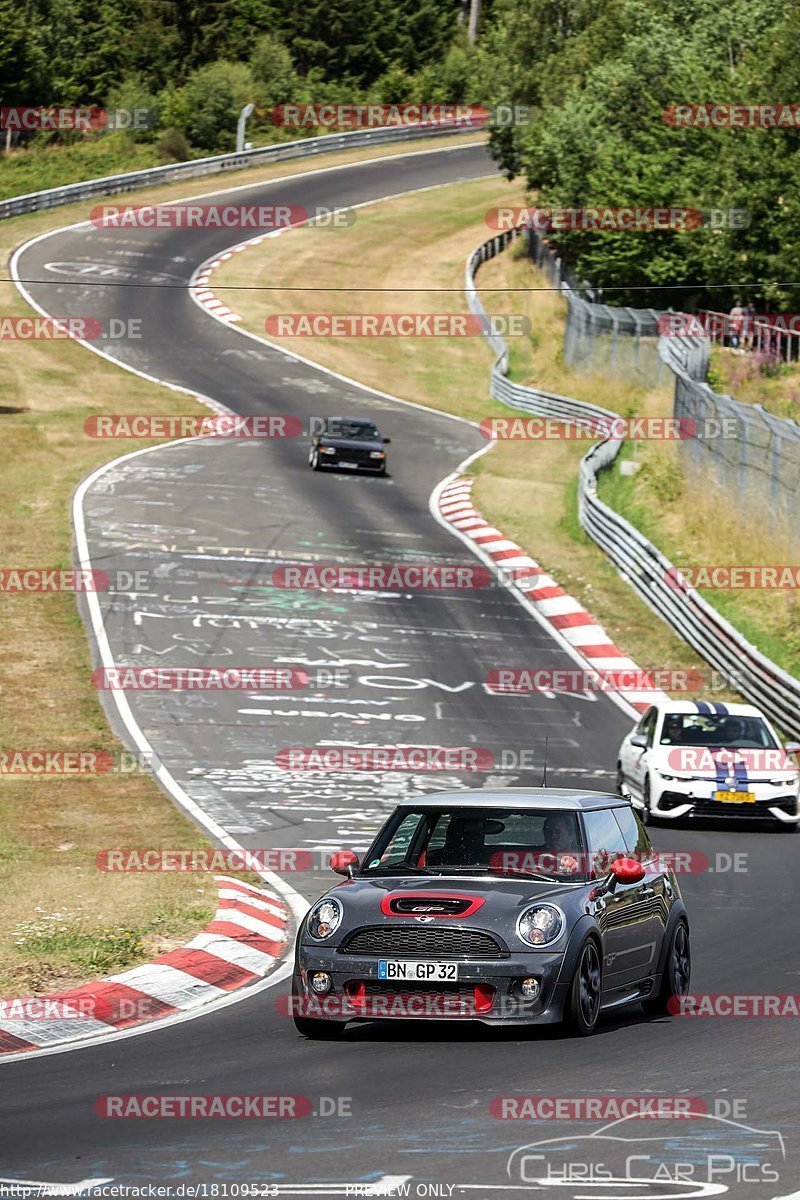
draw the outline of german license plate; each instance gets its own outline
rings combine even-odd
[[[340,468],[356,470],[359,464],[355,462],[347,461],[339,461],[337,464]]]
[[[400,960],[379,960],[378,967],[378,978],[382,980],[415,981],[448,982],[454,982],[458,980],[458,964],[449,962],[416,961]]]
[[[714,798],[717,802],[735,804],[754,803],[756,798],[754,793],[743,791],[731,791],[719,790],[714,793]]]

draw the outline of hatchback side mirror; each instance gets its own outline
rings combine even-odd
[[[617,859],[611,864],[609,869],[611,874],[619,883],[632,884],[640,882],[645,876],[645,869],[641,862],[631,858],[623,857]]]
[[[335,872],[351,879],[359,863],[358,856],[351,850],[341,850],[331,855],[329,861],[330,868]]]
[[[786,742],[785,748],[786,754],[795,754],[800,753],[800,743],[794,741]]]
[[[390,444],[391,442],[391,438],[389,437],[385,437],[381,440],[383,440],[383,444]]]
[[[631,746],[643,749],[648,748],[648,743],[646,735],[641,733],[638,733],[631,736],[630,741]]]

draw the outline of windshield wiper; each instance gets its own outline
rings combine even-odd
[[[403,863],[388,865],[371,868],[367,868],[361,873],[369,875],[392,873],[401,874],[405,874],[409,873],[416,874],[430,875],[434,873],[427,868]]]
[[[491,873],[518,878],[529,878],[539,880],[546,882],[561,882],[560,875],[552,874],[552,875],[526,870],[515,870],[512,868],[505,868],[489,867],[485,869]]]
[[[445,874],[456,874],[469,875],[481,873],[490,873],[513,876],[520,878],[530,878],[550,882],[554,882],[554,876],[531,871],[519,871],[483,865],[462,865],[457,867],[447,866],[438,868],[436,873]]]

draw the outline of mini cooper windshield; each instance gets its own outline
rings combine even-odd
[[[577,817],[573,811],[538,811],[529,809],[427,808],[402,809],[380,835],[362,868],[362,875],[397,874],[491,874],[574,881],[585,880],[585,860]]]

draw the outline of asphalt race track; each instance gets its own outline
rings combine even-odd
[[[181,289],[146,285],[187,283],[198,264],[242,238],[235,231],[67,229],[29,245],[17,265],[36,304],[53,315],[141,318],[143,338],[106,347],[120,362],[249,414],[294,414],[302,419],[339,411],[372,418],[392,440],[388,479],[308,470],[306,439],[194,441],[154,449],[96,474],[83,501],[86,532],[96,568],[147,571],[147,591],[104,595],[104,625],[118,665],[223,666],[288,665],[340,674],[308,692],[128,693],[135,720],[181,787],[231,835],[247,847],[362,848],[395,800],[410,793],[462,785],[539,784],[546,736],[552,784],[612,790],[616,749],[632,718],[608,698],[492,695],[482,685],[488,671],[501,665],[573,666],[571,657],[501,588],[454,592],[284,593],[268,586],[272,570],[295,563],[471,563],[469,552],[431,517],[428,500],[438,482],[484,444],[474,428],[347,384],[214,321]],[[634,1008],[589,1040],[569,1039],[550,1029],[500,1032],[474,1027],[407,1023],[353,1028],[340,1043],[304,1042],[285,1014],[286,981],[231,1006],[169,1028],[65,1053],[0,1064],[0,1178],[68,1183],[102,1178],[129,1185],[219,1184],[275,1185],[285,1195],[357,1195],[356,1185],[405,1180],[412,1195],[517,1196],[532,1190],[546,1196],[787,1196],[800,1186],[797,1030],[785,1019],[647,1019]],[[693,992],[793,993],[800,973],[796,838],[773,833],[696,828],[655,830],[660,848],[704,851],[716,867],[745,852],[742,871],[720,870],[681,879],[693,932]],[[512,1156],[517,1148],[549,1138],[586,1137],[605,1122],[499,1121],[488,1112],[491,1098],[518,1094],[558,1096],[657,1095],[702,1098],[711,1114],[695,1121],[627,1123],[591,1146],[607,1182],[537,1185],[546,1158]],[[464,147],[385,159],[237,191],[237,201],[339,207],[492,172],[483,149]],[[495,767],[484,774],[294,774],[275,765],[281,748],[388,744],[470,746],[492,751]],[[310,1096],[314,1114],[295,1120],[116,1120],[95,1116],[94,1102],[106,1093],[275,1093]],[[318,868],[286,879],[310,900],[333,878]],[[631,1154],[640,1154],[641,1184],[614,1185]],[[658,1163],[683,1164],[682,1184],[653,1181]],[[717,1159],[708,1191],[708,1153]],[[125,738],[114,704],[108,716]]]

